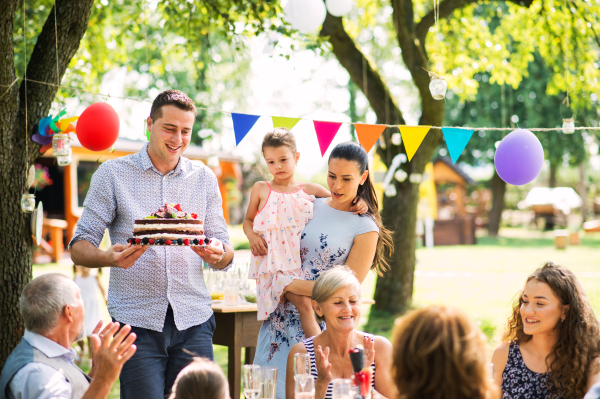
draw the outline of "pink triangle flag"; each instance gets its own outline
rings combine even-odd
[[[328,148],[338,131],[342,124],[342,123],[333,122],[317,121],[313,121],[318,141],[322,156],[324,155]]]

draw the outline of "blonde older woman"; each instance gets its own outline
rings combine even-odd
[[[288,356],[286,379],[286,398],[294,399],[294,354],[299,353],[308,353],[311,361],[311,373],[315,378],[315,399],[332,398],[332,380],[336,378],[350,378],[354,374],[348,351],[358,345],[364,345],[367,360],[366,364],[371,364],[373,375],[373,388],[383,397],[395,397],[395,389],[391,375],[392,355],[392,344],[385,338],[356,330],[361,314],[361,303],[360,284],[354,273],[347,266],[337,266],[323,273],[317,278],[312,291],[312,304],[318,320],[326,323],[326,329],[321,333],[311,338],[307,338],[293,346]]]

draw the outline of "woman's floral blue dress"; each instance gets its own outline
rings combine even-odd
[[[344,264],[352,247],[354,239],[357,235],[379,230],[376,224],[369,216],[359,216],[349,212],[340,211],[330,207],[326,203],[326,199],[322,198],[314,201],[314,214],[313,219],[309,220],[301,236],[301,246],[302,278],[306,280],[314,280],[324,271],[335,265]],[[301,325],[299,313],[290,302],[280,305],[262,325],[259,335],[254,363],[261,366],[278,367],[277,398],[285,399],[285,380],[287,357],[292,346],[305,338]]]

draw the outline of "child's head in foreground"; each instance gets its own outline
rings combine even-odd
[[[169,399],[229,399],[229,389],[227,380],[221,368],[214,362],[204,358],[197,357],[179,373],[174,383],[172,393]]]

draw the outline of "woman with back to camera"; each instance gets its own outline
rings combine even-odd
[[[487,361],[486,337],[469,317],[461,309],[440,305],[436,305],[412,311],[397,320],[392,339],[393,347],[393,360],[392,375],[402,399],[499,399],[499,391],[491,379]]]
[[[340,143],[333,149],[329,158],[327,181],[332,197],[326,198],[318,198],[314,201],[313,218],[308,221],[301,236],[300,251],[302,266],[302,279],[294,279],[284,290],[298,295],[311,296],[315,279],[324,271],[336,265],[346,265],[355,272],[360,284],[371,269],[381,274],[388,267],[384,257],[384,250],[391,251],[392,246],[390,232],[383,227],[378,209],[378,205],[368,168],[368,157],[366,152],[358,143]],[[285,398],[286,370],[287,358],[291,347],[305,338],[301,325],[298,311],[290,302],[279,304],[262,325],[259,335],[255,358],[256,365],[278,367],[277,398]],[[357,195],[367,203],[369,210],[367,214],[362,216],[353,214],[350,210]]]
[[[507,323],[507,329],[503,336],[503,343],[495,350],[492,358],[496,383],[501,386],[504,398],[536,398],[541,397],[582,398],[592,385],[600,380],[600,340],[598,324],[582,286],[571,271],[563,267],[548,263],[529,276],[523,289],[513,307],[513,312]]]

